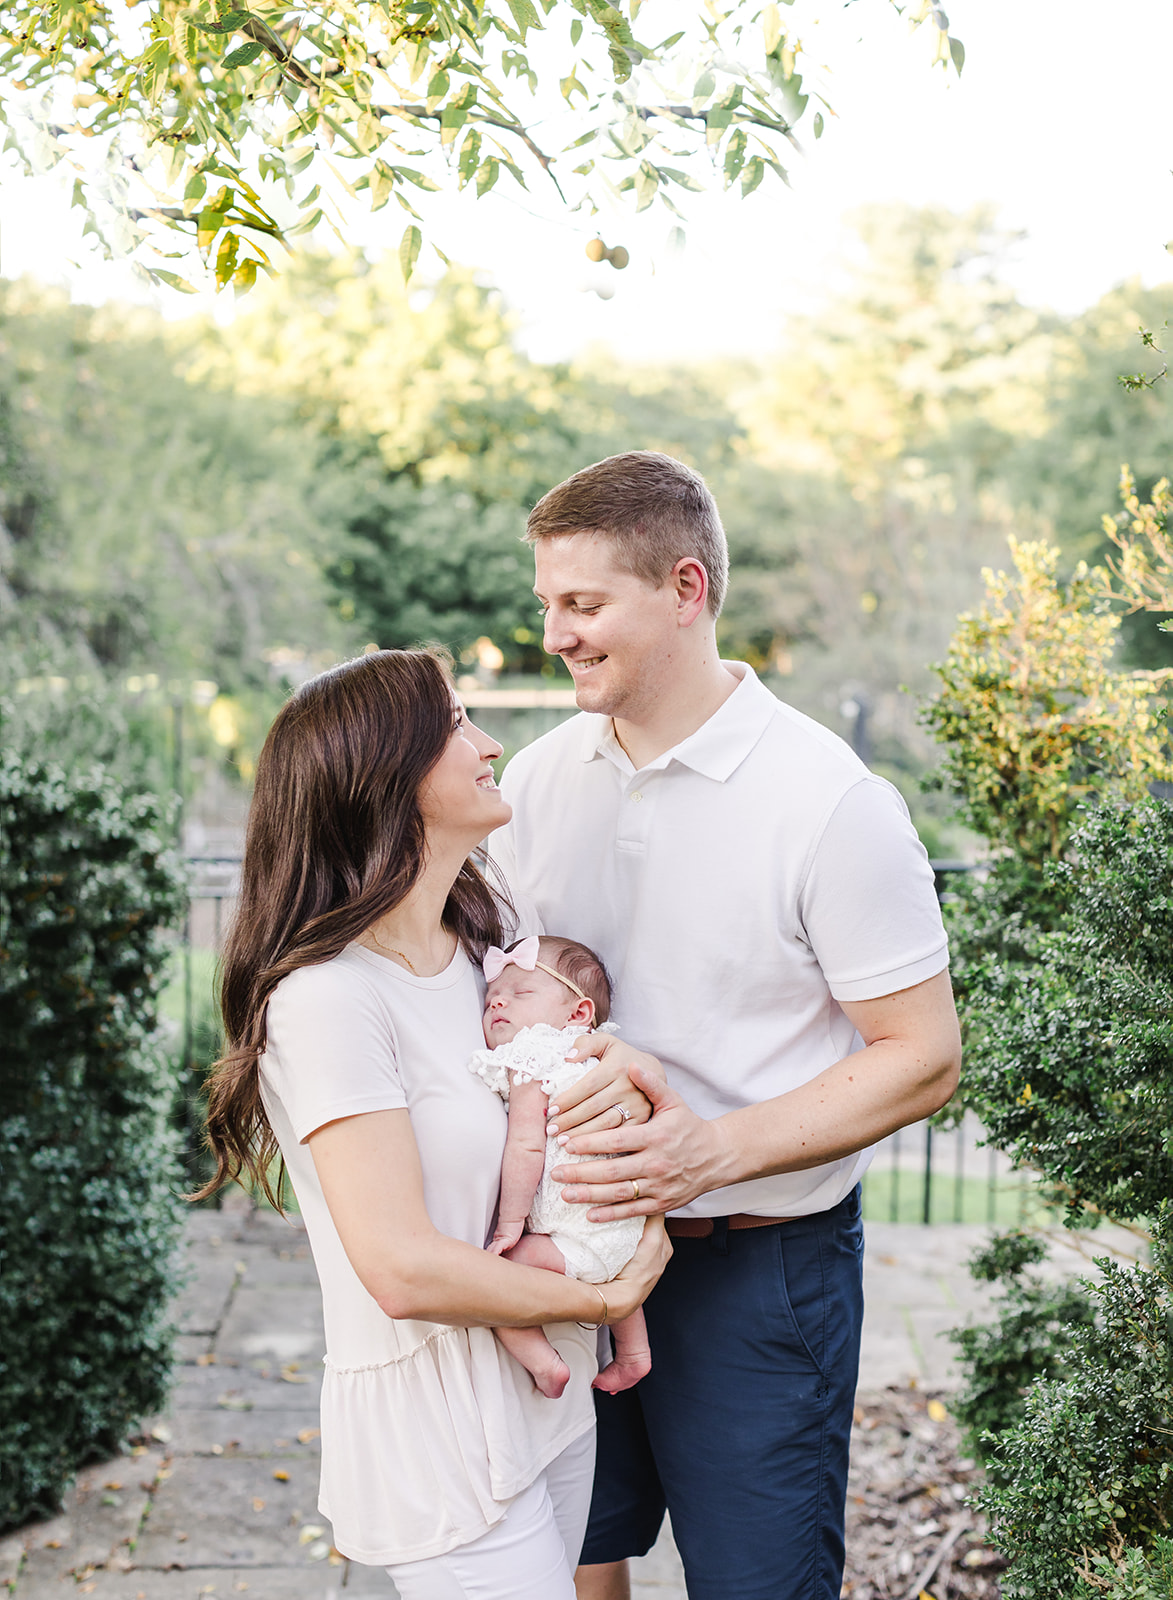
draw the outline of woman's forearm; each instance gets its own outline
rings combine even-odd
[[[604,1298],[593,1286],[544,1270],[516,1264],[439,1233],[423,1233],[409,1241],[401,1239],[379,1259],[367,1258],[361,1265],[354,1263],[365,1287],[389,1317],[463,1326],[532,1326],[561,1321],[598,1322],[603,1316]]]
[[[358,1115],[323,1126],[308,1141],[328,1209],[347,1257],[364,1287],[389,1317],[470,1326],[534,1326],[557,1321],[598,1322],[604,1309],[601,1295],[590,1286],[544,1270],[516,1264],[438,1231],[427,1213],[417,1149],[406,1110],[389,1110]]]

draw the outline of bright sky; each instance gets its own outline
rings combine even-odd
[[[1011,265],[1011,278],[1027,300],[1076,311],[1122,279],[1138,276],[1148,284],[1173,279],[1173,261],[1164,246],[1173,236],[1173,121],[1169,111],[1168,64],[1173,58],[1173,4],[1156,0],[947,0],[952,27],[968,51],[963,76],[930,67],[931,30],[912,34],[887,0],[819,1],[805,6],[819,26],[801,29],[814,58],[833,64],[833,73],[819,80],[839,116],[791,169],[792,191],[768,181],[745,203],[734,192],[687,196],[686,247],[674,255],[665,245],[673,220],[660,210],[600,219],[605,241],[627,245],[633,260],[624,273],[588,263],[583,251],[595,225],[561,213],[539,193],[524,196],[506,176],[484,201],[467,194],[433,198],[426,216],[427,229],[450,257],[476,267],[500,288],[519,319],[521,341],[537,358],[554,360],[603,343],[622,358],[640,360],[756,354],[777,344],[786,313],[815,303],[844,255],[844,218],[861,205],[884,201],[935,202],[959,208],[991,200],[1004,224],[1027,234]],[[96,264],[81,251],[79,211],[69,211],[67,179],[18,179],[8,170],[0,194],[0,273],[67,283],[77,299],[152,298],[120,264]],[[362,221],[360,237],[372,248],[395,248],[404,219],[396,207]],[[153,301],[168,315],[190,314],[192,299],[158,292]],[[654,11],[674,0],[646,0],[647,35],[655,35]],[[225,296],[218,314],[232,315]]]

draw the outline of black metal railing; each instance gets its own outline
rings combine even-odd
[[[1036,1207],[1030,1176],[992,1148],[982,1146],[982,1130],[975,1117],[968,1113],[951,1127],[927,1121],[908,1125],[880,1143],[864,1181],[864,1209],[868,1220],[897,1222],[1014,1224],[1030,1219]],[[213,972],[239,886],[240,858],[235,855],[189,855],[191,885],[188,911],[184,924],[177,979],[182,987],[183,1060],[190,1068],[200,1065],[193,1058],[198,1019],[211,1019]],[[957,875],[978,870],[964,862],[933,861],[938,897],[945,900],[952,892]]]

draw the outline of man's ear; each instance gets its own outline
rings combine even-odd
[[[589,999],[581,999],[567,1020],[567,1026],[574,1025],[590,1030],[594,1027],[595,1007],[594,1002]]]
[[[676,592],[678,612],[678,620],[682,626],[691,626],[706,608],[709,581],[706,568],[697,558],[691,556],[680,559],[673,568],[670,579]]]

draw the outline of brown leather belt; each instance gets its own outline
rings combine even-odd
[[[670,1237],[699,1238],[711,1236],[714,1230],[714,1218],[678,1218],[669,1216],[665,1220],[666,1231]],[[736,1231],[777,1225],[796,1219],[777,1217],[764,1217],[747,1214],[733,1214],[726,1219],[729,1231]]]

